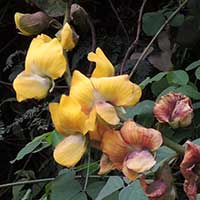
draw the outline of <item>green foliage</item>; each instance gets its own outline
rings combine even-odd
[[[141,188],[140,182],[137,180],[138,181],[134,181],[134,182],[123,189],[121,191],[119,195],[119,200],[131,200],[135,199],[140,200],[146,200],[148,199]]]
[[[81,192],[82,189],[80,183],[77,183],[79,182],[75,180],[75,174],[73,171],[66,169],[62,173],[62,174],[57,177],[56,178],[52,183],[50,189],[50,199],[53,200],[58,200],[56,199],[63,200],[74,200],[75,197],[77,197],[77,195],[83,199],[84,199],[85,194]]]
[[[123,187],[124,187],[124,185],[123,181],[120,177],[116,176],[111,176],[106,183],[99,193],[96,199],[97,200],[101,200],[115,192]]]

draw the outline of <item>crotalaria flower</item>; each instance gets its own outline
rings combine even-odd
[[[142,176],[140,180],[142,188],[143,188],[144,192],[150,200],[175,200],[176,198],[176,192],[175,188],[173,184],[173,178],[171,172],[171,170],[168,164],[169,163],[164,163],[158,170],[155,174],[155,178],[153,182],[148,182],[145,180],[145,176]]]
[[[72,31],[72,29],[68,23],[66,23],[63,27],[56,35],[61,43],[61,44],[63,48],[64,49],[68,51],[73,49],[75,46],[77,42],[79,37],[73,29]]]
[[[161,123],[168,123],[174,128],[182,127],[186,127],[190,125],[192,121],[193,113],[192,104],[190,98],[182,94],[178,93],[171,92],[171,93],[161,97],[159,101],[155,103],[154,110],[154,114],[157,120]]]
[[[189,199],[190,200],[196,200],[197,192],[198,187],[197,182],[199,179],[199,174],[200,156],[200,146],[196,145],[189,141],[187,141],[186,144],[186,148],[184,157],[182,162],[181,163],[180,168],[181,172],[185,179],[184,186],[184,190],[186,193]]]
[[[103,136],[102,143],[102,151],[107,155],[109,159],[113,164],[113,168],[120,170],[124,173],[125,176],[131,180],[135,180],[138,176],[140,174],[149,170],[154,166],[156,162],[153,153],[156,150],[161,146],[162,142],[162,137],[160,132],[154,129],[150,128],[146,128],[141,126],[132,121],[125,122],[120,131],[118,131],[111,129],[105,132]]]
[[[40,33],[47,28],[48,28],[49,24],[49,23],[51,19],[48,15],[43,12],[40,11],[32,14],[25,14],[17,12],[14,17],[16,26],[21,32],[20,33],[26,36],[35,35],[39,34]]]
[[[88,55],[88,60],[92,62],[95,62],[96,64],[96,66],[92,74],[92,77],[98,78],[99,77],[106,77],[113,76],[115,71],[114,72],[114,68],[112,64],[108,59],[100,48],[97,48],[95,53],[91,52]]]
[[[141,96],[141,88],[137,85],[129,81],[128,75],[114,76],[112,77],[88,78],[78,71],[74,71],[72,79],[70,92],[70,96],[77,100],[79,103],[83,112],[92,120],[90,120],[93,124],[95,129],[95,124],[97,116],[104,120],[107,123],[113,125],[117,125],[120,120],[115,109],[116,106],[132,106],[136,104],[139,100]]]
[[[75,165],[82,157],[86,150],[87,145],[86,144],[86,137],[81,134],[77,134],[75,135],[71,135],[64,138],[56,147],[53,154],[55,161],[61,165],[67,167],[71,167]]]
[[[66,60],[63,54],[63,49],[60,43],[56,38],[52,39],[46,35],[42,34],[33,39],[28,50],[27,55],[25,61],[25,70],[18,75],[13,82],[13,86],[16,92],[18,102],[20,102],[26,99],[34,98],[37,99],[41,99],[45,97],[48,93],[50,89],[54,86],[54,80],[62,76],[66,70],[67,66]]]

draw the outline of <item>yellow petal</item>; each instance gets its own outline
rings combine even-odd
[[[96,101],[95,107],[96,105],[96,110],[99,116],[106,122],[112,125],[117,125],[120,121],[120,120],[117,115],[115,108],[110,104],[105,102],[106,101],[98,101],[97,103]]]
[[[35,73],[41,76],[47,76],[53,79],[56,79],[62,76],[66,70],[67,66],[67,63],[65,58],[63,54],[63,49],[60,43],[56,38],[52,39],[47,36],[43,34],[38,36],[38,37],[33,39],[28,50],[25,62],[25,68],[27,71]]]
[[[88,60],[92,62],[95,62],[96,64],[96,66],[92,74],[92,77],[97,77],[95,78],[102,77],[106,77],[113,76],[114,74],[114,68],[112,64],[108,59],[100,48],[97,48],[95,53],[92,52],[88,54]]]
[[[60,117],[59,108],[59,103],[50,103],[49,106],[49,112],[50,110],[52,120],[56,130],[60,133],[66,136],[68,136],[75,133],[73,132],[75,131],[72,131],[68,129],[65,128],[65,124],[63,124],[60,122],[60,118],[58,117]]]
[[[24,17],[24,14],[18,12],[16,13],[15,14],[14,18],[17,29],[19,29],[23,35],[28,36],[32,35],[32,34],[24,30],[21,26],[20,20],[23,15]]]
[[[72,135],[67,137],[57,145],[54,151],[54,153],[53,155],[56,162],[63,166],[70,167],[74,166],[78,162],[79,162],[86,150],[86,139],[84,136],[80,135]]]
[[[94,89],[91,83],[90,79],[89,79],[80,72],[75,70],[73,74],[71,85],[70,94],[73,98],[77,99],[77,100],[81,105],[83,111],[88,114],[91,110],[94,104],[94,98],[93,93]]]
[[[114,105],[119,106],[132,106],[136,104],[140,99],[142,92],[141,93],[141,88],[137,85],[129,81],[128,75],[123,75],[119,76],[112,77],[96,78],[91,78],[91,80],[94,86],[97,91],[106,101],[110,102]]]
[[[44,78],[39,76],[35,74],[30,74],[24,71],[23,71],[16,77],[13,83],[13,86],[16,92],[17,97],[17,101],[21,102],[22,101],[24,100],[33,98],[38,99],[42,99],[46,97],[50,88],[51,88],[51,82],[48,78]]]
[[[79,103],[73,97],[62,95],[59,105],[54,103],[50,103],[49,107],[52,118],[52,119],[57,130],[61,133],[65,135],[69,135],[76,132],[81,132],[79,133],[86,134],[88,131],[88,126],[86,126],[86,122],[87,116],[81,111],[81,107]]]
[[[60,33],[60,41],[63,48],[64,49],[68,51],[69,50],[73,49],[75,47],[75,43],[73,39],[73,33],[71,28],[69,24],[67,22],[63,27]]]

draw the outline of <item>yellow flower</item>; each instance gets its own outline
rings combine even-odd
[[[124,75],[112,77],[92,78],[89,79],[78,71],[74,71],[71,84],[70,96],[77,100],[81,106],[82,111],[90,117],[95,118],[97,115],[106,122],[112,125],[117,125],[120,121],[118,117],[117,113],[114,106],[131,106],[136,104],[139,100],[141,96],[141,88],[137,85],[129,81],[128,75]],[[94,125],[93,123],[95,129],[95,120],[93,118]]]
[[[60,102],[61,103],[51,103],[49,104],[49,108],[53,122],[57,131],[62,134],[66,136],[73,134],[79,133],[86,134],[88,131],[93,129],[93,126],[91,129],[90,123],[87,116],[83,111],[82,113],[81,107],[78,101],[72,97],[64,95],[62,95]]]
[[[70,167],[74,166],[81,158],[85,152],[86,150],[86,140],[85,136],[78,134],[80,135],[71,135],[67,137],[57,145],[54,151],[53,155],[56,162],[63,166]]]
[[[53,80],[54,80],[62,76],[66,70],[67,66],[66,60],[64,56],[62,47],[59,42],[56,38],[52,39],[46,35],[43,34],[33,39],[28,50],[25,62],[25,70],[17,76],[13,83],[13,86],[17,94],[17,99],[19,102],[29,98],[41,99],[45,97],[54,84]]]
[[[57,34],[58,39],[59,39],[61,44],[63,48],[64,49],[68,51],[73,49],[74,48],[79,37],[75,32],[76,31],[73,31],[68,23],[66,23],[63,27]]]
[[[95,53],[91,52],[88,55],[88,60],[92,62],[95,62],[96,64],[96,66],[92,74],[92,77],[98,78],[99,77],[106,77],[113,76],[114,74],[114,68],[112,64],[108,59],[100,48],[97,48]]]
[[[25,14],[17,12],[14,17],[15,22],[17,29],[18,29],[22,32],[20,33],[26,36],[35,35],[36,35],[42,32],[44,29],[48,28],[50,19],[51,19],[48,15],[43,12],[40,11],[32,14]]]

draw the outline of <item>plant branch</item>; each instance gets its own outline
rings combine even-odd
[[[92,40],[91,51],[94,52],[96,48],[96,34],[94,26],[89,15],[87,13],[87,22],[90,27]],[[89,66],[89,69],[88,74],[91,74],[92,70],[93,63],[91,62]]]
[[[0,188],[11,187],[20,185],[31,184],[35,184],[43,182],[50,182],[55,180],[57,178],[53,178],[53,177],[51,178],[36,179],[34,180],[22,181],[10,183],[2,184],[1,183]],[[96,175],[87,176],[90,178],[108,178],[112,176],[102,176]],[[74,177],[78,179],[81,178],[83,177],[79,175],[78,175]]]
[[[90,170],[90,166],[91,154],[91,148],[89,145],[88,152],[88,157],[87,168],[85,180],[83,191],[85,191],[87,187],[89,175]]]
[[[152,39],[148,45],[143,51],[141,55],[137,61],[131,72],[129,76],[129,78],[131,78],[136,69],[146,54],[153,43],[157,38],[159,35],[170,21],[174,18],[179,11],[185,6],[188,1],[189,0],[185,0],[184,2],[180,4],[180,5],[169,17],[165,22],[160,28]]]
[[[127,31],[119,15],[118,14],[118,13],[114,6],[112,2],[112,0],[108,0],[112,9],[118,20],[120,25],[121,25],[122,29],[124,32],[126,36],[128,42],[129,44],[129,36]]]
[[[147,1],[148,0],[143,0],[143,2],[140,8],[139,14],[138,21],[137,31],[135,40],[133,41],[131,45],[128,49],[122,62],[122,64],[120,70],[120,74],[124,73],[123,72],[124,67],[128,58],[130,54],[137,44],[139,40],[141,30],[141,26],[142,16],[145,5]]]

